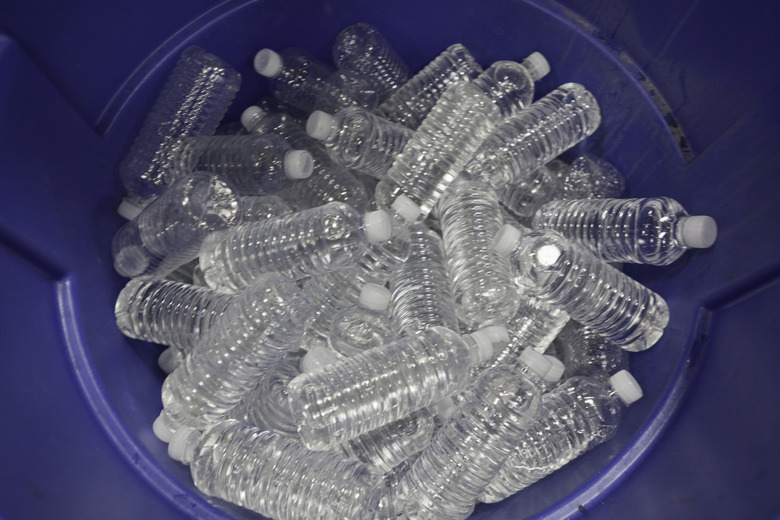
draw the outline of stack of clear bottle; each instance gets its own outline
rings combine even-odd
[[[596,98],[581,85],[568,82],[533,102],[535,83],[550,70],[544,57],[535,52],[520,63],[501,61],[483,69],[462,44],[452,45],[414,76],[377,28],[361,23],[343,29],[332,46],[335,68],[299,50],[260,50],[253,64],[277,100],[244,110],[239,131],[211,137],[236,87],[205,84],[195,96],[215,98],[209,127],[178,132],[147,148],[143,172],[134,178],[127,167],[136,151],[123,163],[123,180],[129,191],[122,210],[132,220],[116,234],[113,253],[117,272],[131,278],[117,299],[115,313],[119,331],[131,338],[167,346],[158,362],[167,375],[162,390],[163,410],[152,428],[174,458],[190,466],[195,484],[204,494],[220,497],[273,518],[466,518],[478,503],[501,501],[615,435],[621,408],[642,396],[641,388],[627,370],[630,352],[648,349],[659,340],[671,317],[664,298],[620,271],[618,263],[671,264],[689,250],[712,247],[718,230],[712,217],[688,214],[679,202],[667,197],[619,199],[626,183],[617,169],[599,157],[584,154],[568,164],[557,157],[594,133],[602,119]],[[147,121],[170,117],[186,122],[207,111],[169,85]],[[173,78],[198,77],[204,52],[191,50],[177,65]]]

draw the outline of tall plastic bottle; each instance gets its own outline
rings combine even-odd
[[[573,319],[591,328],[629,351],[640,351],[651,347],[661,336],[669,320],[669,311],[666,303],[662,297],[611,266],[587,250],[569,241],[556,232],[548,230],[527,234],[513,245],[503,245],[510,235],[496,237],[496,247],[500,250],[511,250],[509,258],[515,273],[515,283],[543,300],[560,307]]]
[[[340,202],[334,202],[323,206],[240,226],[226,232],[216,244],[208,243],[200,253],[200,267],[209,286],[225,291],[238,291],[252,284],[257,277],[266,272],[280,272],[296,280],[314,274],[351,267],[365,253],[369,244],[388,240],[391,235],[391,222],[387,212],[381,210],[361,215],[352,207]]]
[[[468,392],[455,414],[436,434],[428,447],[420,455],[401,479],[399,486],[398,506],[408,518],[423,519],[465,519],[470,515],[479,496],[492,480],[538,412],[540,399],[538,388],[511,367],[500,366],[485,373]]]
[[[558,469],[587,450],[606,441],[613,436],[617,428],[622,408],[642,397],[642,390],[631,374],[624,370],[612,376],[608,384],[592,379],[578,376],[567,379],[560,386],[543,396],[537,419],[517,442],[512,453],[480,498],[484,502],[492,503],[504,499]]]
[[[162,398],[164,409],[154,424],[154,433],[166,443],[172,434],[183,425],[201,429],[223,418],[257,383],[260,378],[289,351],[298,347],[311,305],[298,287],[290,280],[279,274],[270,273],[257,278],[255,284],[235,298],[203,339],[185,359],[184,363],[166,378],[162,387]]]
[[[382,101],[406,82],[409,77],[409,68],[377,28],[369,24],[360,22],[349,26],[343,29],[337,36],[332,49],[333,61],[337,67],[355,72],[372,84],[377,91],[378,98]]]
[[[341,520],[349,518],[382,518],[384,488],[380,475],[362,463],[344,458],[332,452],[313,452],[305,448],[299,441],[232,420],[224,420],[203,431],[186,428],[177,433],[169,445],[168,453],[173,458],[189,465],[195,486],[206,495],[217,497],[277,520]]]
[[[362,286],[359,297],[358,305],[345,309],[335,314],[330,329],[327,340],[328,347],[337,354],[343,356],[350,356],[390,342],[396,337],[391,325],[388,310],[391,296],[389,291],[386,287],[373,283],[367,283]]]
[[[443,398],[465,388],[468,383],[471,367],[488,359],[492,354],[493,346],[487,334],[478,332],[462,337],[448,329],[433,326],[412,337],[407,337],[341,360],[318,371],[299,376],[290,383],[290,406],[303,442],[311,449],[326,449],[401,418],[412,412],[431,405]]]
[[[174,166],[167,177],[169,183],[193,171],[207,171],[221,175],[234,185],[240,194],[269,194],[276,193],[290,186],[293,180],[309,178],[313,170],[313,158],[307,150],[295,150],[280,136],[272,134],[262,135],[218,136],[201,136],[182,139],[173,160]]]
[[[459,319],[472,328],[493,324],[503,324],[516,314],[519,303],[518,292],[512,282],[512,272],[507,258],[498,254],[492,247],[494,237],[503,224],[497,198],[493,190],[483,182],[459,181],[452,186],[442,199],[439,206],[440,221],[449,277]]]
[[[518,184],[528,175],[541,166],[547,163],[594,132],[602,119],[596,98],[581,85],[574,83],[566,83],[538,100],[493,130],[480,146],[464,169],[466,177],[482,179],[500,193],[508,184]]]
[[[120,213],[130,218],[146,200],[158,194],[165,186],[164,174],[171,166],[170,146],[183,137],[213,134],[222,119],[240,86],[241,78],[239,73],[219,58],[195,46],[186,49],[179,58],[146,118],[138,135],[119,166],[120,178],[128,194],[124,207],[120,207]]]
[[[678,259],[690,248],[707,248],[713,245],[717,236],[717,225],[710,216],[689,216],[680,203],[668,197],[655,197],[638,199],[613,199],[553,201],[542,206],[534,216],[533,227],[540,230],[549,229],[554,230],[576,243],[588,249],[604,260],[610,262],[644,263],[654,265],[667,265]]]
[[[150,203],[132,220],[119,229],[113,238],[112,251],[116,271],[123,276],[132,277],[145,275],[162,277],[197,257],[200,246],[208,234],[240,224],[242,216],[238,195],[230,184],[219,176],[205,172],[196,172],[181,179],[169,187],[160,196]]]
[[[500,61],[494,63],[474,80],[456,85],[442,96],[398,156],[385,177],[377,186],[374,194],[379,207],[386,207],[402,193],[406,195],[421,208],[422,216],[426,217],[494,127],[529,104],[534,93],[534,81],[539,79],[536,68],[528,68],[521,64],[509,61]]]
[[[568,378],[577,375],[585,376],[606,381],[611,375],[628,368],[628,352],[613,343],[591,329],[571,320],[556,338],[557,349],[566,368],[564,376]]]
[[[321,141],[333,161],[345,167],[353,169],[381,180],[385,177],[393,163],[413,134],[413,131],[399,124],[388,121],[360,108],[346,108],[332,115],[321,111],[316,111],[308,118],[306,129],[310,136]]]

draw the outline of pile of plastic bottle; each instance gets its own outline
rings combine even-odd
[[[710,216],[691,216],[671,198],[621,199],[625,181],[613,165],[587,154],[566,163],[558,157],[591,135],[601,123],[599,104],[583,85],[567,82],[543,96],[535,96],[535,83],[550,71],[546,59],[537,52],[520,61],[498,61],[483,69],[462,44],[451,45],[414,76],[378,30],[364,23],[344,28],[333,46],[334,68],[297,49],[259,50],[254,59],[255,71],[266,77],[272,95],[243,111],[240,122],[222,121],[240,86],[240,75],[222,60],[194,46],[183,52],[119,170],[127,193],[119,211],[130,220],[116,233],[112,250],[116,271],[130,279],[116,302],[116,321],[124,335],[167,346],[158,363],[168,375],[162,386],[162,412],[151,427],[174,459],[188,465],[197,489],[275,519],[467,518],[479,502],[498,502],[543,478],[614,435],[623,409],[642,396],[641,387],[628,371],[628,353],[649,349],[661,336],[670,318],[665,299],[621,272],[621,263],[668,265],[690,249],[712,247],[717,229]]]

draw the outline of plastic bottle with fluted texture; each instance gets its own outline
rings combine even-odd
[[[327,343],[329,348],[338,355],[345,356],[350,356],[390,342],[396,337],[392,328],[388,311],[391,296],[389,290],[385,286],[372,283],[367,283],[362,286],[357,305],[343,310],[335,314],[328,334]]]
[[[626,199],[583,199],[548,202],[537,211],[533,223],[534,229],[550,229],[556,231],[579,245],[588,249],[607,262],[643,263],[654,265],[668,265],[681,257],[688,249],[711,247],[717,238],[717,225],[710,216],[690,216],[678,201],[667,197]]]

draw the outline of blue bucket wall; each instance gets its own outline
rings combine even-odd
[[[154,363],[160,347],[122,338],[113,322],[113,302],[125,282],[112,271],[109,241],[122,222],[114,211],[123,193],[115,171],[177,56],[187,46],[195,43],[225,58],[243,73],[243,87],[228,117],[233,119],[263,93],[263,80],[250,69],[255,50],[296,44],[327,59],[332,38],[347,24],[363,20],[378,25],[415,70],[456,40],[464,43],[484,66],[497,59],[519,59],[537,49],[549,58],[554,71],[538,85],[541,95],[570,80],[582,83],[598,97],[605,118],[599,131],[578,148],[603,155],[626,173],[631,196],[671,195],[693,212],[714,215],[721,229],[715,248],[692,254],[665,268],[629,267],[626,271],[668,299],[673,318],[663,339],[649,351],[631,356],[632,367],[647,396],[629,409],[617,438],[500,505],[478,506],[473,517],[495,519],[592,517],[599,518],[767,518],[780,513],[780,451],[775,440],[780,429],[780,411],[773,399],[778,355],[780,283],[780,234],[773,224],[778,200],[776,122],[780,120],[779,42],[769,1],[736,10],[722,2],[562,2],[505,0],[432,2],[401,0],[391,4],[354,0],[334,2],[277,1],[97,2],[90,0],[60,5],[15,1],[0,4],[0,169],[0,265],[3,271],[0,313],[6,354],[0,366],[0,417],[0,515],[8,519],[41,518],[251,518],[255,516],[197,493],[186,468],[170,460],[149,426],[161,407],[159,389],[163,376]]]

